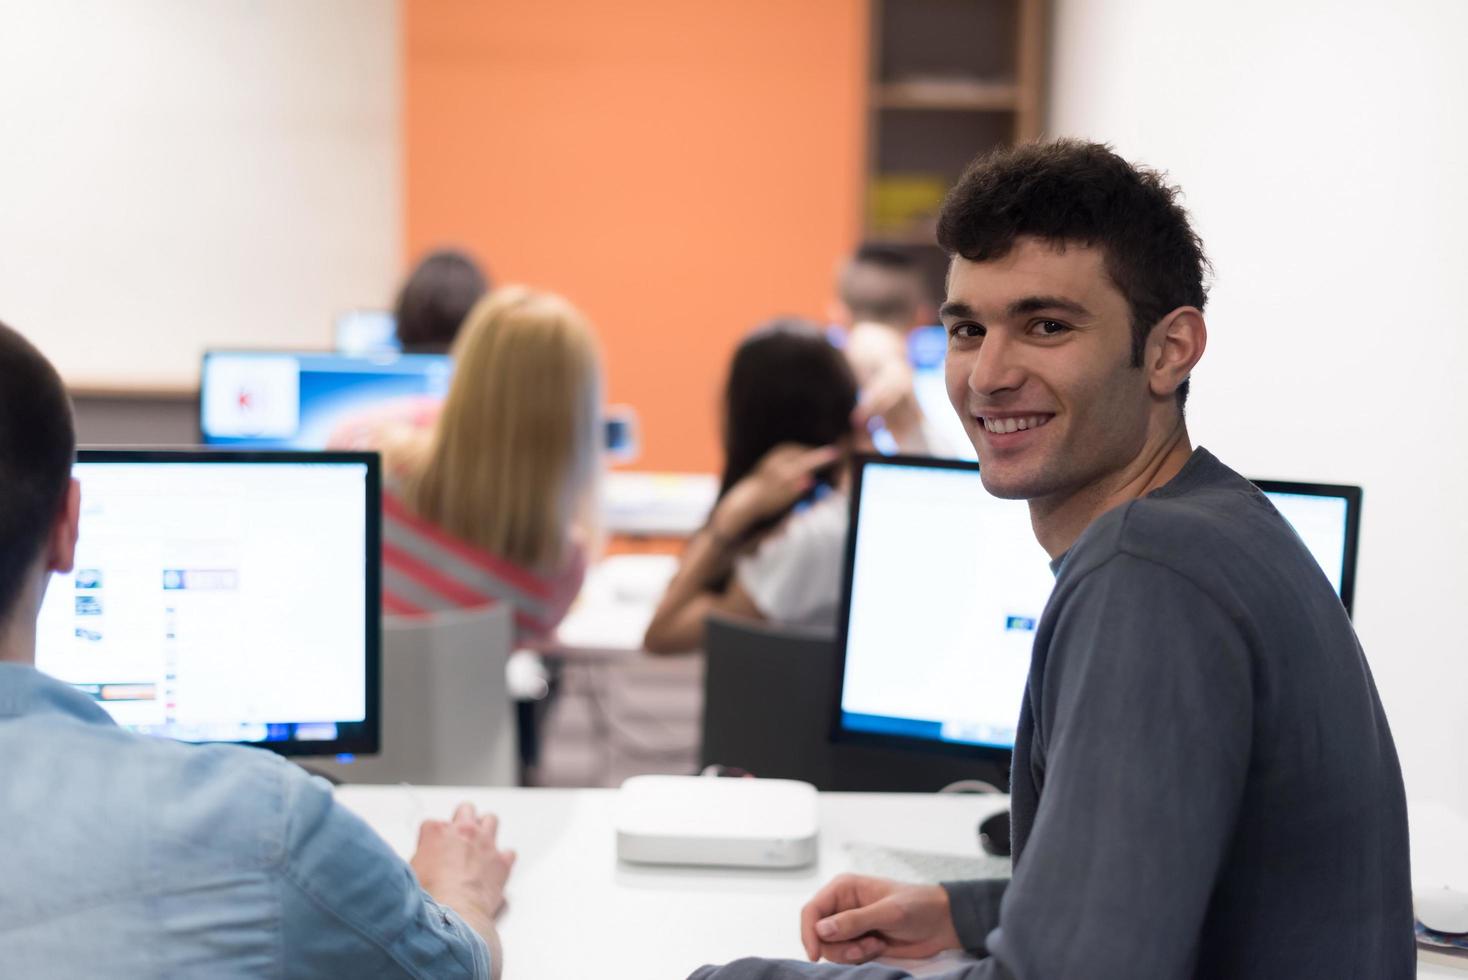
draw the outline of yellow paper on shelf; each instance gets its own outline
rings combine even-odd
[[[948,179],[942,175],[918,173],[894,173],[875,176],[870,185],[868,202],[869,226],[872,231],[880,233],[901,233],[931,221],[938,211],[949,184]]]

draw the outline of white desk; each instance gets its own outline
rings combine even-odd
[[[422,818],[446,818],[463,798],[500,816],[502,845],[517,849],[518,857],[508,891],[510,906],[499,924],[506,951],[507,975],[523,980],[596,976],[677,980],[704,963],[719,963],[750,955],[803,959],[799,936],[799,909],[824,882],[848,869],[841,844],[857,840],[944,851],[978,853],[976,825],[982,817],[1006,805],[1007,797],[970,795],[822,794],[819,863],[793,872],[639,867],[617,863],[612,825],[614,790],[476,789],[347,786],[337,790],[339,800],[364,818],[403,856],[411,855]]]
[[[589,976],[681,979],[699,965],[751,955],[802,959],[798,930],[798,910],[823,883],[848,868],[842,846],[846,841],[871,841],[899,847],[977,853],[976,824],[982,817],[1006,804],[1006,797],[962,795],[822,794],[820,858],[811,868],[786,872],[636,867],[617,863],[612,823],[614,791],[373,787],[341,787],[337,797],[366,820],[404,857],[412,853],[421,819],[448,817],[460,799],[500,815],[502,843],[520,854],[509,888],[510,907],[500,923],[509,974],[519,980]],[[1422,962],[1419,980],[1464,980],[1461,969]]]
[[[558,627],[554,638],[539,644],[541,650],[561,653],[571,660],[592,660],[636,656],[642,652],[642,641],[657,604],[678,567],[678,557],[666,555],[618,555],[603,559],[589,569],[581,591],[565,618]]]
[[[603,486],[602,517],[604,529],[613,534],[659,537],[689,537],[705,522],[717,496],[720,477],[711,473],[685,473],[612,470],[605,475]]]

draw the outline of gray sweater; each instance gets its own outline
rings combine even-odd
[[[965,947],[988,958],[945,976],[965,980],[1157,980],[1265,978],[1284,980],[1411,980],[1415,973],[1405,798],[1395,749],[1370,673],[1346,613],[1310,553],[1261,492],[1201,448],[1167,486],[1098,518],[1055,565],[1058,582],[1038,628],[1011,773],[1014,880],[949,883],[955,925]],[[891,980],[908,975],[895,969],[745,960],[693,974],[701,980],[814,977]]]

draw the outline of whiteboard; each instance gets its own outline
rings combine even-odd
[[[77,387],[178,388],[196,385],[200,353],[209,346],[329,346],[332,316],[342,309],[388,303],[400,269],[401,205],[397,4],[388,0],[0,0],[0,319],[32,339],[56,364],[69,383]]]

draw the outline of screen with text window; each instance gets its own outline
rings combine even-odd
[[[136,731],[191,741],[261,742],[334,740],[339,724],[363,722],[367,708],[368,572],[368,463],[176,462],[81,462],[74,469],[83,497],[74,571],[51,577],[38,621],[37,667],[91,696],[120,724]]]

